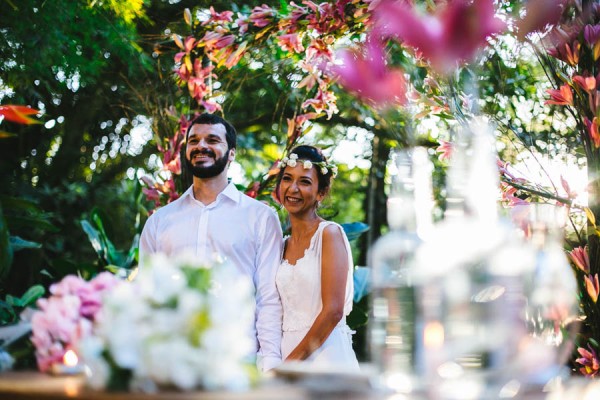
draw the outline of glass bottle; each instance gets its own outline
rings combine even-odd
[[[396,391],[407,393],[417,390],[420,373],[424,367],[420,343],[422,323],[419,319],[422,313],[418,309],[419,287],[413,276],[414,260],[417,249],[422,243],[431,227],[432,196],[431,185],[432,166],[426,149],[418,147],[396,151],[393,155],[393,164],[396,168],[387,202],[387,217],[390,231],[377,240],[369,254],[369,261],[372,268],[372,290],[368,332],[371,358],[381,380],[381,384]]]

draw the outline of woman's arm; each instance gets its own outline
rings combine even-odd
[[[324,230],[322,240],[321,273],[321,288],[322,308],[306,335],[285,360],[303,360],[307,358],[324,343],[344,315],[345,292],[348,273],[348,255],[340,228],[335,225],[329,225]]]

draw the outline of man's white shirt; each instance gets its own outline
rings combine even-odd
[[[250,334],[255,339],[258,367],[264,371],[270,369],[281,363],[280,345],[281,341],[282,308],[275,282],[275,275],[281,259],[282,249],[282,235],[280,223],[274,209],[241,193],[233,184],[229,183],[212,204],[206,205],[195,199],[192,186],[177,200],[157,210],[147,221],[141,234],[139,250],[139,260],[143,263],[144,255],[160,252],[169,255],[194,251],[199,260],[211,260],[215,253],[228,260],[252,280],[256,292],[255,326]]]

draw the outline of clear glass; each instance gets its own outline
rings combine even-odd
[[[423,315],[417,308],[420,289],[413,278],[416,252],[431,227],[431,211],[432,203],[431,176],[432,166],[425,148],[413,148],[394,152],[392,157],[395,168],[387,204],[387,215],[390,232],[380,238],[372,248],[369,256],[373,274],[368,334],[372,361],[381,378],[380,383],[384,386],[398,392],[410,393],[416,390],[419,383],[419,372],[423,369],[422,352],[418,351],[421,336],[422,323],[419,318]]]

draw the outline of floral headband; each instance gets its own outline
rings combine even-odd
[[[302,160],[302,162],[304,169],[310,169],[314,166],[318,168],[323,175],[326,175],[331,170],[332,174],[333,179],[337,176],[338,170],[337,166],[335,164],[327,163],[323,161],[319,162],[313,162],[309,160]],[[286,166],[295,167],[298,162],[298,154],[293,153],[285,157],[281,160],[280,165],[282,168]]]

